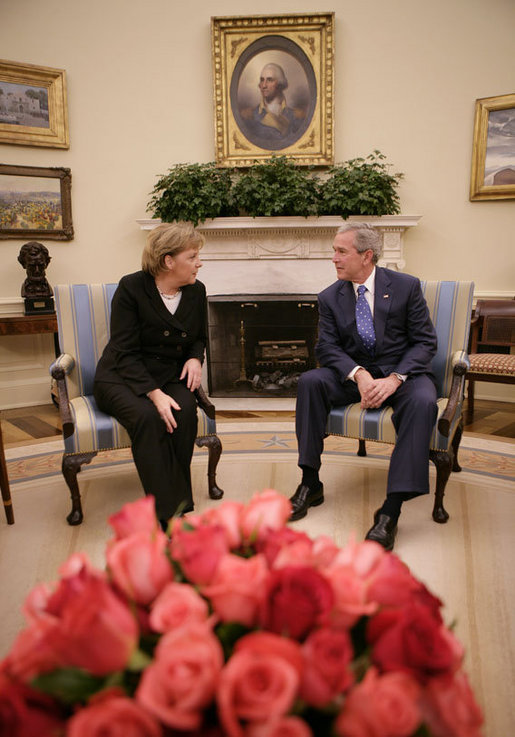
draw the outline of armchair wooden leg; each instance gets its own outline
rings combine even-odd
[[[78,454],[68,455],[64,454],[62,461],[62,472],[71,494],[72,506],[71,512],[66,518],[69,525],[75,526],[81,524],[83,520],[83,516],[81,498],[77,480],[77,475],[83,464],[88,463],[97,455],[97,451]]]
[[[467,400],[467,424],[471,424],[473,420],[474,410],[474,396],[475,384],[474,380],[469,379],[468,383]]]
[[[0,485],[2,498],[7,522],[10,525],[14,524],[14,515],[10,490],[3,444],[1,425],[0,426]]]
[[[449,515],[443,505],[443,499],[446,485],[452,469],[453,463],[453,453],[442,451],[430,451],[430,460],[432,460],[436,468],[436,484],[434,506],[432,515],[435,522],[440,523],[445,523],[449,519]]]
[[[461,441],[463,430],[463,423],[461,419],[454,436],[452,441],[453,455],[453,461],[452,472],[459,472],[462,470],[459,464],[458,459],[458,454],[459,446]]]
[[[359,456],[367,456],[366,447],[366,441],[363,439],[359,439],[359,444],[357,454]]]
[[[217,486],[216,479],[216,471],[222,450],[222,445],[220,439],[215,435],[210,435],[197,438],[195,441],[198,447],[208,447],[208,492],[211,499],[219,500],[223,497],[224,491]]]

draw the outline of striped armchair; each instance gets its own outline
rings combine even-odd
[[[91,461],[99,451],[125,448],[131,445],[130,439],[125,429],[112,417],[99,410],[93,396],[93,384],[96,365],[109,336],[111,300],[118,284],[56,285],[54,291],[61,354],[50,367],[50,372],[57,385],[58,401],[63,430],[64,448],[62,472],[71,493],[72,508],[67,520],[70,525],[78,525],[84,520],[77,477],[82,465]],[[216,485],[216,470],[222,449],[221,441],[216,434],[215,407],[207,398],[202,388],[195,393],[199,407],[196,446],[208,448],[208,491],[211,499],[220,499],[224,492]]]
[[[430,459],[434,462],[437,474],[433,515],[434,522],[445,523],[450,517],[442,505],[445,488],[451,471],[460,471],[457,456],[462,433],[462,409],[465,374],[469,367],[467,352],[474,285],[472,282],[430,281],[421,283],[438,339],[438,349],[432,363],[433,372],[436,378],[438,413],[430,444]],[[334,408],[330,412],[327,425],[327,434],[359,439],[358,456],[366,456],[366,439],[391,444],[396,442],[395,430],[391,419],[393,412],[391,408],[362,410],[358,403]]]

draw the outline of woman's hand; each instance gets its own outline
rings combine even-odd
[[[176,410],[180,410],[181,408],[177,402],[172,397],[165,393],[160,389],[156,389],[149,392],[147,395],[154,405],[158,413],[163,420],[169,433],[172,433],[177,426],[177,422],[173,414],[172,409]]]
[[[201,382],[202,369],[201,362],[196,358],[191,358],[186,361],[180,376],[180,381],[186,377],[187,381],[187,386],[191,391],[195,391],[200,386]]]

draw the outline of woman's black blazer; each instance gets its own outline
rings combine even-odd
[[[176,312],[172,315],[165,306],[152,276],[142,270],[122,277],[112,300],[111,315],[111,336],[98,363],[94,382],[124,383],[131,387],[136,394],[144,394],[171,381],[178,381],[184,364],[189,358],[196,358],[203,362],[206,343],[207,303],[205,286],[199,281],[182,288],[182,296]]]

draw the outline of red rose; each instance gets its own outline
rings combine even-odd
[[[367,637],[372,646],[372,660],[384,671],[404,671],[412,674],[421,682],[425,682],[428,678],[453,672],[459,667],[462,657],[463,651],[447,628],[436,620],[430,609],[417,603],[399,609],[381,611],[368,622]]]
[[[353,650],[350,638],[346,631],[323,628],[311,633],[303,644],[304,668],[302,676],[300,693],[302,699],[312,706],[320,707],[329,704],[333,699],[351,686],[353,682],[353,674],[350,666],[353,655]]]
[[[297,671],[288,661],[278,655],[267,652],[259,653],[244,648],[241,652],[235,652],[221,672],[217,694],[218,709],[220,720],[228,737],[243,737],[244,733],[240,720],[252,722],[261,722],[265,719],[273,720],[282,717],[290,710],[296,695],[299,679]]]
[[[64,732],[64,719],[56,703],[49,697],[44,694],[16,681],[10,681],[0,673],[0,737],[53,737]]]
[[[245,635],[238,640],[235,645],[235,651],[240,652],[244,650],[249,652],[253,652],[258,654],[269,653],[279,656],[291,664],[297,672],[300,679],[304,666],[304,662],[301,647],[296,641],[267,631],[259,630]]]
[[[332,589],[329,583],[322,575],[312,568],[299,566],[292,566],[275,570],[270,573],[267,589],[261,606],[260,619],[263,627],[277,633],[301,640],[316,626],[324,625],[328,620],[334,599]]]
[[[455,737],[482,737],[480,728],[483,723],[483,717],[482,712],[475,699],[466,675],[460,672],[451,677],[447,676],[431,679],[425,687],[422,699],[424,719],[434,737],[446,737],[451,734]]]
[[[111,588],[103,578],[83,570],[79,575],[62,581],[54,596],[50,598],[47,609],[54,617],[53,624],[45,633],[44,644],[57,654],[63,663],[88,670],[95,675],[104,675],[125,668],[136,646],[139,634],[136,620],[127,605]]]
[[[215,573],[221,558],[228,552],[229,548],[224,527],[200,525],[193,530],[187,530],[177,527],[172,533],[170,548],[172,558],[179,563],[187,579],[196,584],[206,584],[210,583]]]
[[[272,530],[265,536],[261,539],[257,541],[256,550],[264,555],[267,561],[269,567],[273,567],[276,558],[279,553],[298,541],[301,541],[311,548],[313,543],[307,534],[294,529],[290,527],[285,526],[277,530]]]
[[[116,696],[99,700],[77,712],[70,720],[67,726],[66,737],[103,737],[107,735],[114,737],[161,737],[162,733],[161,725],[134,700],[124,697]]]
[[[304,720],[295,716],[286,716],[275,720],[251,724],[246,731],[245,737],[313,737],[313,732]]]

